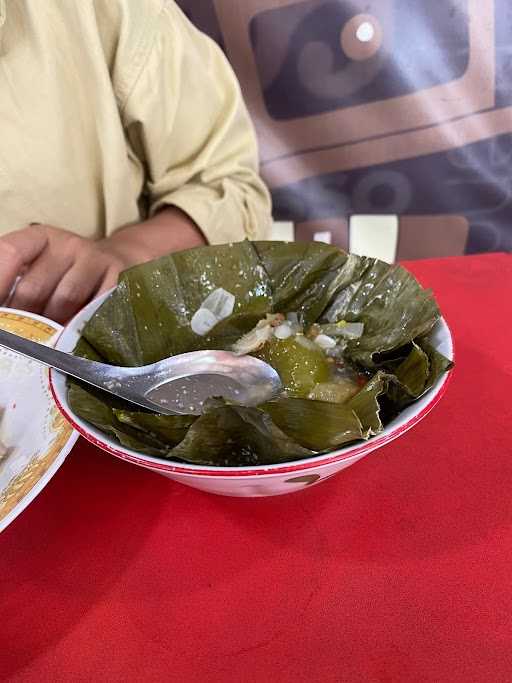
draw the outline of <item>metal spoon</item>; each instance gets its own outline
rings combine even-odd
[[[255,406],[276,396],[282,387],[279,375],[270,365],[254,357],[237,355],[224,351],[200,351],[187,353],[168,358],[153,364],[140,367],[119,367],[83,359],[42,345],[0,329],[0,345],[68,375],[72,376],[116,396],[158,413],[168,415],[184,414],[196,415],[201,414],[204,401],[212,397],[221,397],[243,406]]]

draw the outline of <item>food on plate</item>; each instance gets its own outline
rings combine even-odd
[[[216,398],[208,401],[201,416],[163,416],[146,411],[70,379],[68,392],[71,408],[77,415],[120,442],[124,446],[149,455],[200,464],[223,466],[263,465],[310,457],[378,434],[387,423],[431,388],[452,364],[433,347],[429,336],[441,316],[431,292],[422,288],[406,269],[366,257],[355,256],[321,243],[245,242],[235,244],[203,247],[181,252],[131,269],[122,275],[118,286],[87,323],[75,352],[80,356],[112,364],[134,366],[152,363],[174,354],[203,349],[222,349],[257,356],[274,366],[283,381],[283,393],[275,400],[251,409]]]

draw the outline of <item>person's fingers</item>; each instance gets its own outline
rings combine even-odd
[[[98,255],[93,255],[89,257],[85,256],[77,260],[64,276],[48,299],[43,310],[43,315],[60,323],[65,323],[89,301],[98,289],[107,271],[108,263]]]
[[[36,259],[32,264],[27,267],[16,287],[10,302],[10,307],[41,314],[46,306],[48,300],[73,263],[72,255],[63,255],[59,258],[55,258],[50,248],[46,248]]]
[[[96,293],[96,296],[99,296],[104,293],[117,286],[120,272],[123,270],[122,266],[114,265],[109,267],[104,276],[99,288]]]
[[[39,226],[30,226],[22,230],[8,234],[0,238],[0,303],[6,302],[9,298],[17,276],[43,252],[48,242],[47,233]]]

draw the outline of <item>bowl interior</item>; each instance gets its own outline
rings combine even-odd
[[[449,377],[446,372],[428,392],[413,404],[402,411],[399,416],[389,423],[379,435],[366,442],[361,442],[337,449],[331,453],[301,460],[290,461],[284,465],[318,465],[322,460],[349,458],[362,451],[369,452],[397,437],[412,427],[430,411],[438,401]],[[125,456],[133,462],[157,469],[172,469],[173,461],[143,454],[125,447],[73,413],[67,399],[67,379],[56,371],[50,371],[50,381],[54,397],[59,408],[64,415],[81,434],[96,445],[118,456]],[[57,342],[56,348],[62,351],[69,352],[73,351],[87,322],[111,293],[107,292],[93,301],[78,314],[66,327]],[[450,359],[453,359],[453,345],[451,333],[444,319],[441,318],[431,333],[431,341],[437,350]],[[183,471],[207,473],[208,472],[240,472],[240,468],[232,467],[217,467],[176,462],[176,469]],[[284,467],[283,463],[271,465],[261,465],[243,468],[244,471],[278,471]]]

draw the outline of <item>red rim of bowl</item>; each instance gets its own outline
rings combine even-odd
[[[242,477],[275,474],[286,474],[331,464],[368,453],[394,440],[410,429],[427,415],[437,404],[445,393],[452,374],[451,371],[444,376],[441,385],[424,408],[404,423],[386,435],[375,437],[346,453],[342,452],[300,460],[294,464],[284,465],[260,465],[250,469],[239,469],[235,467],[218,467],[186,466],[175,464],[168,464],[155,458],[147,459],[119,450],[85,430],[66,409],[62,404],[57,394],[53,380],[53,371],[49,372],[50,389],[55,402],[60,411],[78,433],[91,443],[117,457],[134,464],[158,471],[194,476],[221,477]]]

